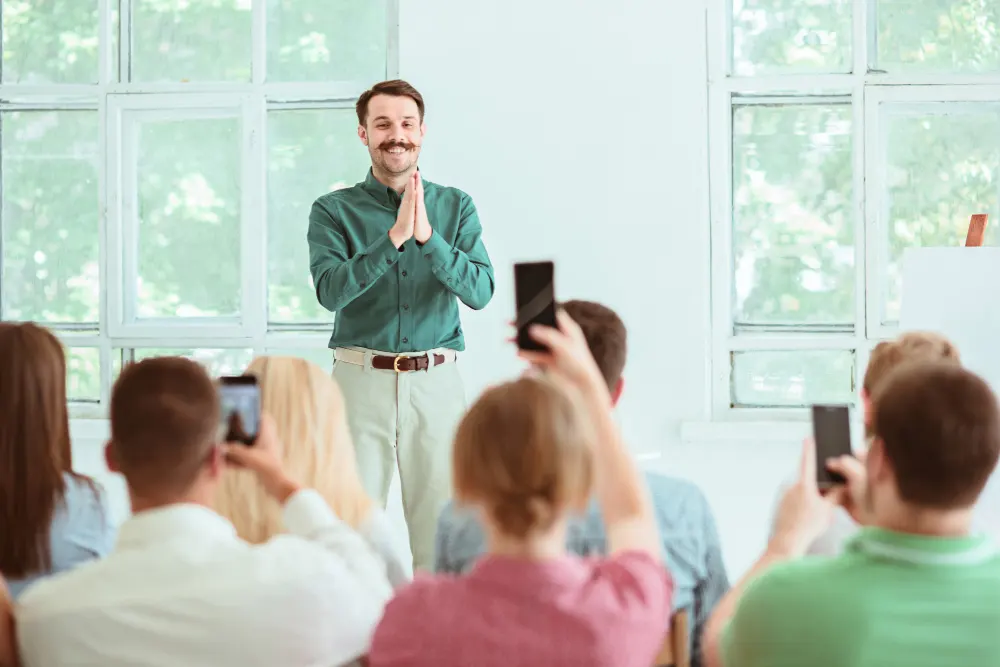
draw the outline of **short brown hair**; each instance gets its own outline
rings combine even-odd
[[[613,310],[596,302],[580,300],[571,300],[562,304],[563,310],[580,326],[592,355],[610,390],[614,390],[622,378],[627,356],[627,330],[622,320]]]
[[[996,466],[1000,452],[1000,413],[994,393],[983,379],[953,362],[911,362],[899,367],[877,386],[874,400],[873,434],[882,444],[894,471],[900,497],[906,502],[923,507],[941,510],[965,508],[974,504]]]
[[[488,389],[471,407],[459,425],[454,442],[453,481],[458,501],[481,505],[502,532],[522,539],[533,532],[548,529],[566,511],[584,506],[590,493],[593,473],[593,429],[591,421],[576,390],[548,376],[529,376]]]
[[[862,387],[870,397],[878,384],[893,370],[904,363],[914,361],[941,361],[946,360],[960,363],[959,351],[947,338],[937,333],[922,331],[905,332],[894,340],[880,342],[872,350],[864,376]]]
[[[409,97],[417,104],[419,115],[419,120],[423,123],[425,107],[422,95],[411,85],[405,81],[397,79],[378,83],[361,95],[356,104],[356,109],[359,125],[366,126],[369,102],[377,95],[386,95],[396,97]]]
[[[185,493],[195,481],[218,439],[220,406],[215,385],[203,367],[193,361],[178,357],[158,357],[127,365],[114,385],[110,402],[111,446],[114,458],[130,487],[155,497],[170,497]]]

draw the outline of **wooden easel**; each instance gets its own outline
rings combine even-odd
[[[971,216],[965,244],[966,247],[981,247],[983,244],[986,226],[988,219],[988,214],[976,214]]]

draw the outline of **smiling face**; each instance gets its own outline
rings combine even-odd
[[[358,133],[363,143],[368,148],[374,171],[395,176],[406,174],[416,168],[425,130],[417,103],[411,97],[377,94],[368,101],[368,105],[366,122],[359,126]]]

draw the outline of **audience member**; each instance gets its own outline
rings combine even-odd
[[[860,396],[862,405],[865,440],[871,438],[872,399],[874,388],[895,369],[909,362],[929,362],[942,361],[960,363],[960,358],[956,347],[944,337],[936,333],[921,331],[904,332],[894,340],[880,342],[873,348],[864,374]],[[830,527],[809,546],[807,555],[834,555],[840,553],[848,539],[858,531],[859,527],[842,507],[835,511],[834,519]],[[784,493],[794,482],[789,481],[781,490],[778,499],[779,505]],[[857,450],[857,455],[863,457],[868,444]],[[774,517],[771,528],[773,535],[778,505],[776,504]]]
[[[697,486],[688,481],[647,472],[645,479],[651,495],[666,561],[674,582],[674,609],[692,608],[694,622],[690,639],[692,643],[692,666],[700,665],[699,640],[704,623],[716,604],[729,588],[713,514],[704,496]],[[610,392],[612,405],[616,405],[623,391],[627,349],[627,330],[619,316],[608,307],[589,301],[573,300],[562,305],[563,309],[581,328],[588,347]],[[436,572],[458,574],[467,572],[485,550],[485,538],[483,528],[474,512],[449,503],[442,512],[438,524],[436,559]],[[598,502],[592,501],[585,517],[571,518],[567,530],[567,550],[581,556],[608,554],[608,541]]]
[[[114,386],[110,404],[111,438],[107,448],[108,466],[126,477],[134,515],[122,526],[115,551],[106,558],[38,583],[23,596],[17,608],[17,630],[22,660],[27,667],[75,665],[174,667],[181,665],[297,666],[340,665],[365,655],[372,632],[391,593],[384,565],[363,538],[336,517],[319,494],[303,487],[284,470],[274,424],[265,414],[254,446],[217,444],[221,411],[216,387],[199,364],[181,358],[153,358],[126,367]],[[232,525],[212,510],[212,502],[225,465],[247,467],[281,507],[288,535],[280,535],[259,546],[239,540]]]
[[[816,484],[815,448],[805,443],[799,480],[783,497],[775,533],[763,557],[718,607],[709,622],[704,643],[713,665],[729,667],[836,666],[880,667],[993,666],[1000,664],[1000,555],[990,538],[971,534],[972,509],[1000,455],[1000,419],[996,397],[983,380],[955,363],[938,361],[902,365],[876,386],[872,394],[871,446],[863,463],[847,455],[828,464],[849,481],[822,498]],[[808,545],[828,525],[836,502],[842,503],[865,528],[852,538],[841,556],[785,562],[804,554]]]
[[[564,311],[559,313],[560,330],[536,327],[531,333],[549,352],[521,352],[523,358],[540,366],[545,372],[490,388],[472,406],[457,429],[452,457],[456,499],[477,508],[487,536],[487,552],[468,574],[419,577],[390,602],[372,640],[371,667],[395,666],[560,667],[605,666],[650,667],[667,630],[672,584],[660,557],[661,548],[653,510],[640,476],[620,436],[610,408],[611,396],[578,325]],[[609,557],[587,561],[566,555],[567,515],[585,508],[594,484],[608,533]]]
[[[395,588],[410,580],[403,557],[393,545],[392,530],[385,513],[375,505],[362,486],[357,470],[354,448],[348,428],[344,398],[336,381],[319,367],[303,359],[291,357],[259,357],[251,363],[246,373],[256,377],[261,394],[261,409],[274,419],[278,440],[284,444],[283,465],[289,476],[316,490],[327,502],[339,518],[363,534],[386,562],[390,581]],[[281,507],[260,483],[252,471],[231,468],[225,471],[217,491],[215,510],[233,523],[239,537],[253,544],[265,542],[284,530]]]
[[[31,323],[0,323],[0,486],[0,568],[15,599],[31,584],[48,575],[66,570],[109,552],[114,542],[114,531],[103,498],[103,490],[93,480],[73,472],[66,390],[66,363],[62,344],[48,330]]]

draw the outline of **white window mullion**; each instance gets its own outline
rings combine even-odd
[[[721,87],[710,91],[709,118],[711,131],[710,148],[710,194],[711,244],[713,349],[712,362],[712,412],[715,417],[723,416],[731,407],[730,385],[732,369],[729,341],[733,326],[732,299],[733,264],[732,259],[732,96]]]
[[[254,345],[262,344],[267,328],[268,309],[267,296],[268,274],[268,257],[267,253],[268,237],[266,224],[267,206],[266,179],[266,105],[262,99],[248,96],[244,100],[242,124],[243,130],[241,248],[242,315],[245,330],[258,341]]]
[[[118,75],[113,80],[126,85],[131,79],[131,61],[133,38],[132,7],[132,0],[113,0],[118,2],[119,10],[118,35],[119,33],[118,46],[119,57],[118,62]]]
[[[112,338],[122,335],[122,324],[125,320],[124,306],[126,301],[123,292],[126,279],[126,271],[124,265],[124,210],[122,164],[127,162],[123,153],[123,135],[122,110],[119,98],[106,96],[104,106],[104,144],[106,148],[105,181],[106,199],[104,221],[103,282],[102,296],[104,300],[102,331]]]
[[[865,284],[866,300],[866,335],[870,339],[879,337],[881,330],[881,319],[887,235],[884,225],[882,188],[884,172],[880,156],[884,151],[880,134],[879,117],[882,109],[874,91],[867,87],[864,92],[864,126],[865,164],[864,168],[865,192],[866,280]]]

